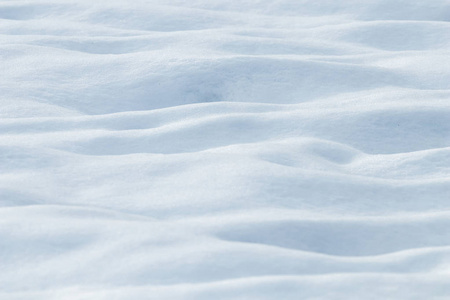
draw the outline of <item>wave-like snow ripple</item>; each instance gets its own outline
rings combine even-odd
[[[0,299],[447,299],[450,295],[450,44],[450,5],[449,1],[325,1],[174,1],[4,1],[0,3],[0,250]]]

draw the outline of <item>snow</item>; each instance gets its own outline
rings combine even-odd
[[[106,1],[68,0],[0,1],[0,286],[0,299],[196,299],[448,299],[450,295],[450,56],[450,4],[449,0],[417,1],[246,0],[242,1],[172,0]]]

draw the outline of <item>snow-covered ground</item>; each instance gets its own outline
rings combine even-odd
[[[190,0],[119,0],[0,0],[0,300],[96,299],[286,300],[291,299],[450,299],[450,0]]]

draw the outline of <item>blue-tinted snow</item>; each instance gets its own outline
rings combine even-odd
[[[3,0],[0,9],[0,299],[228,299],[448,299],[450,295],[450,31],[450,5],[448,1],[331,0],[189,1],[169,0],[127,1],[47,0],[25,1]]]

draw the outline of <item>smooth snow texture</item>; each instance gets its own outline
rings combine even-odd
[[[2,0],[0,10],[0,299],[118,299],[272,299],[450,299],[450,2],[446,0],[417,1],[395,0],[329,0],[189,1],[169,0],[127,1],[47,0],[24,1]]]

